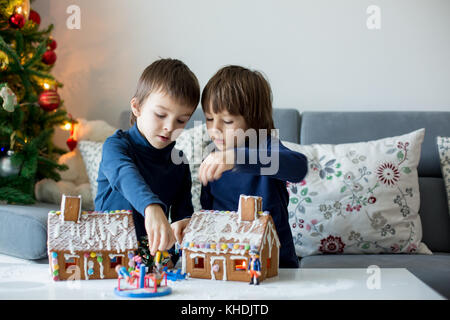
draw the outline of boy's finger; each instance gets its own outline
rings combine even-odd
[[[200,173],[200,181],[201,181],[203,186],[206,186],[207,182],[208,182],[207,177],[207,172],[209,168],[209,164],[205,164],[203,167],[202,171]]]
[[[168,237],[167,232],[162,232],[160,239],[160,244],[159,242],[158,250],[163,251],[165,250],[167,245],[168,239]]]
[[[207,180],[208,181],[212,181],[214,176],[215,171],[218,169],[219,165],[215,164],[212,164],[208,169],[206,176]]]
[[[173,234],[175,234],[176,241],[179,243],[181,243],[183,237],[182,230],[183,229],[179,228],[175,231],[177,232]]]
[[[218,180],[222,175],[224,167],[225,166],[221,165],[220,166],[219,165],[213,174],[213,180]]]
[[[153,231],[151,231],[147,233],[148,245],[149,250],[151,250],[151,245],[153,241]]]
[[[154,255],[156,254],[156,252],[158,249],[160,241],[160,236],[159,232],[154,232],[152,244],[151,249],[151,254]]]

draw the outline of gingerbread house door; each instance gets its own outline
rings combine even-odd
[[[225,261],[225,257],[221,256],[213,256],[209,259],[211,259],[211,278],[214,280],[227,280],[223,278],[226,277],[226,271],[225,269],[226,265]]]

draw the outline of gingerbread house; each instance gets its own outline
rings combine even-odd
[[[105,211],[81,211],[81,196],[75,197],[63,195],[61,206],[61,211],[50,211],[48,215],[48,249],[50,269],[54,280],[108,279],[117,278],[115,267],[119,264],[127,266],[129,262],[133,257],[138,247],[132,212],[127,210]]]
[[[183,272],[189,273],[191,278],[197,278],[221,280],[244,281],[248,282],[250,278],[247,269],[250,258],[249,250],[254,249],[260,251],[261,273],[260,280],[276,276],[278,272],[280,243],[272,217],[267,211],[262,212],[262,197],[240,195],[238,211],[225,211],[201,210],[194,213],[186,229],[182,247],[182,264]]]

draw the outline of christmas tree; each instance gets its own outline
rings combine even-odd
[[[0,0],[0,202],[28,204],[34,203],[34,187],[36,182],[44,178],[60,180],[59,170],[66,170],[66,166],[58,164],[58,157],[67,151],[55,146],[52,141],[55,126],[63,126],[71,121],[63,107],[63,103],[58,94],[57,89],[62,87],[62,83],[58,82],[50,73],[56,60],[55,50],[57,43],[50,35],[54,25],[49,25],[46,29],[40,30],[40,15],[32,9],[29,0]]]

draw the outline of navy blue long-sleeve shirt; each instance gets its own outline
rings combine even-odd
[[[118,130],[106,140],[103,146],[102,157],[97,180],[98,184],[98,191],[95,200],[95,210],[99,211],[110,210],[132,210],[137,235],[139,239],[146,234],[144,216],[146,207],[151,204],[159,204],[167,216],[174,222],[192,216],[193,208],[191,196],[191,176],[187,160],[180,164],[174,164],[171,159],[171,154],[175,142],[162,149],[158,149],[152,146],[144,136],[140,133],[136,124],[131,128],[126,131]]]
[[[281,245],[279,266],[283,268],[298,268],[299,264],[295,251],[291,230],[289,225],[288,206],[289,197],[286,187],[286,181],[301,182],[306,175],[308,170],[306,157],[302,154],[286,148],[276,137],[272,143],[269,137],[266,142],[257,148],[251,148],[247,146],[240,148],[235,148],[236,153],[235,160],[239,160],[240,151],[244,163],[237,163],[232,170],[224,172],[220,179],[213,181],[202,187],[201,194],[201,204],[203,209],[210,210],[232,210],[237,211],[240,194],[263,197],[262,203],[263,211],[269,211],[274,221]],[[274,164],[263,157],[259,157],[261,153],[274,159],[278,156],[278,169],[274,172],[262,172],[261,169],[266,169]]]

